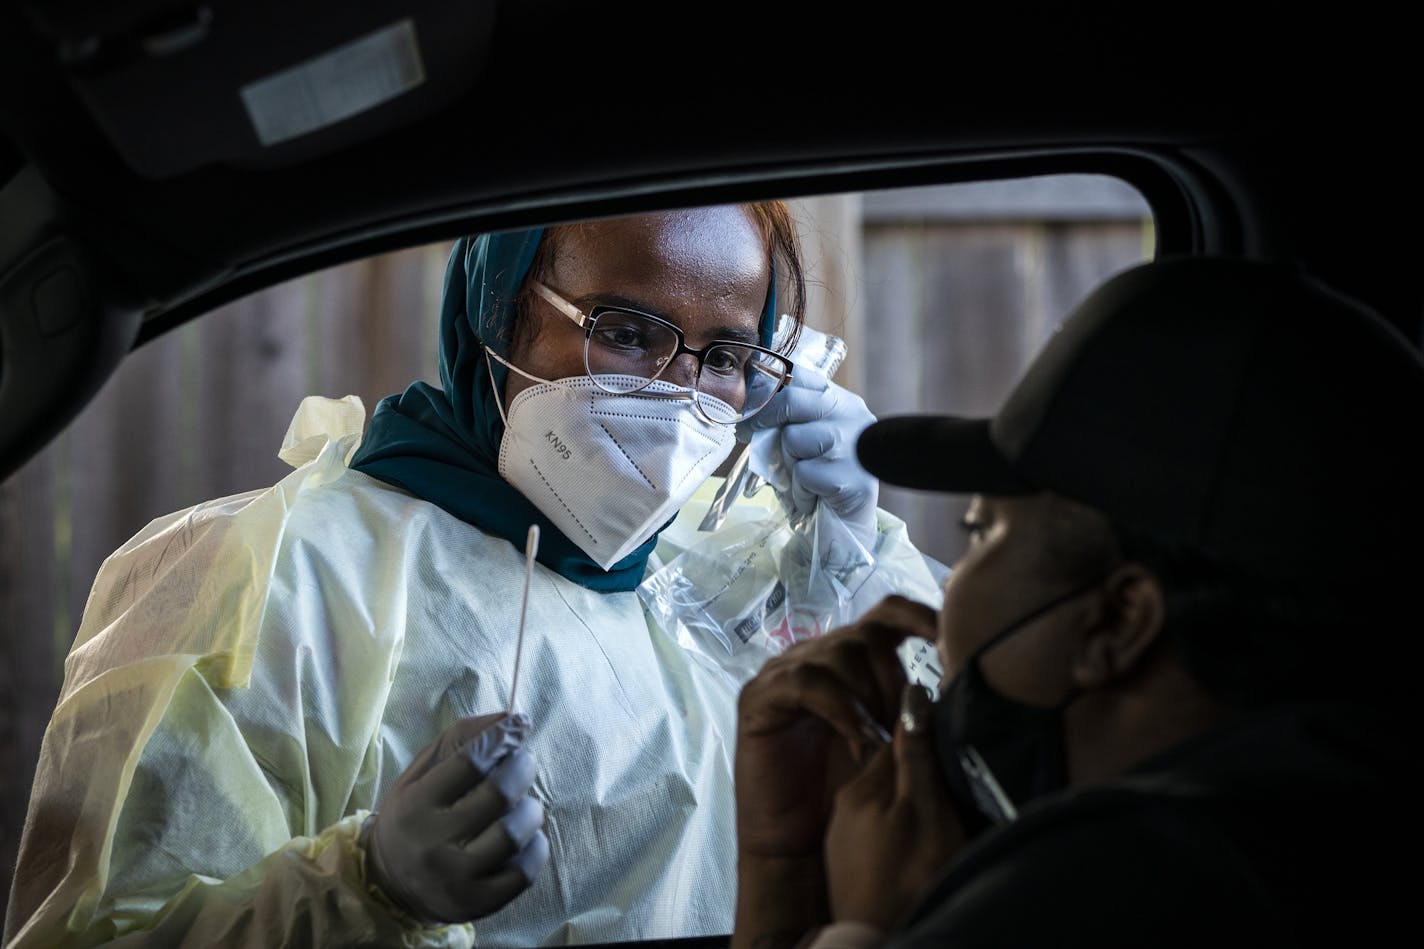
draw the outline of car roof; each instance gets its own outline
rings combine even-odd
[[[1159,253],[1225,253],[1293,260],[1373,305],[1418,341],[1422,297],[1413,270],[1417,236],[1399,233],[1419,206],[1416,180],[1406,158],[1417,110],[1400,79],[1407,57],[1392,54],[1408,31],[1345,9],[1317,15],[1273,5],[1256,18],[1212,15],[1210,7],[1154,8],[1131,3],[982,5],[940,11],[911,5],[805,6],[553,2],[451,4],[443,0],[380,4],[141,0],[29,0],[0,10],[0,479],[61,431],[132,348],[228,301],[288,278],[377,252],[477,231],[664,207],[1070,171],[1116,174],[1131,182],[1152,205]],[[283,104],[304,93],[312,116],[283,113]]]

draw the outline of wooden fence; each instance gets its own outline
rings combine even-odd
[[[298,401],[307,394],[360,395],[367,409],[419,377],[435,382],[438,303],[449,244],[417,248],[340,267],[260,292],[168,334],[137,350],[64,434],[0,487],[0,892],[6,896],[38,748],[92,579],[103,559],[151,519],[207,499],[270,485],[287,470],[275,452]],[[1096,218],[1080,210],[1066,219],[954,211],[900,193],[877,200],[846,196],[798,202],[812,282],[812,323],[846,336],[853,353],[837,380],[862,393],[877,416],[906,411],[990,412],[1063,313],[1100,279],[1150,254],[1150,223],[1131,213]],[[884,488],[881,505],[907,519],[925,552],[947,563],[957,556],[959,501]]]

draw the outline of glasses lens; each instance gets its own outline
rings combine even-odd
[[[608,311],[599,314],[594,321],[586,346],[586,367],[600,387],[611,392],[631,392],[642,388],[658,376],[676,352],[678,343],[676,333],[667,326],[635,313],[619,311]]]
[[[705,414],[714,421],[735,422],[751,417],[765,407],[787,376],[790,366],[784,358],[753,347],[736,344],[717,344],[704,355],[697,385],[699,404]]]

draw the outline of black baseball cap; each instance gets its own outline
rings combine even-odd
[[[1122,525],[1188,544],[1254,576],[1298,582],[1380,570],[1418,582],[1424,521],[1424,357],[1403,335],[1375,312],[1286,265],[1226,258],[1168,257],[1134,267],[1105,282],[1068,315],[992,419],[918,415],[882,418],[864,431],[856,446],[862,466],[888,484],[937,492],[1013,495],[1047,490],[1092,506]]]

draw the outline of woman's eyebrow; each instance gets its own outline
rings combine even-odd
[[[589,312],[596,306],[610,306],[630,309],[668,321],[686,330],[682,321],[662,313],[636,299],[615,292],[585,295],[572,301],[582,310]],[[722,340],[732,342],[741,342],[757,345],[760,341],[760,334],[755,330],[736,325],[725,324],[714,328],[708,335],[709,339]]]
[[[661,316],[651,308],[638,300],[619,293],[601,292],[596,292],[572,298],[574,303],[583,309],[589,310],[596,306],[611,306],[630,309],[653,315]]]
[[[742,342],[752,344],[759,344],[760,337],[758,333],[739,326],[724,326],[715,329],[711,335],[713,339],[734,342]]]

